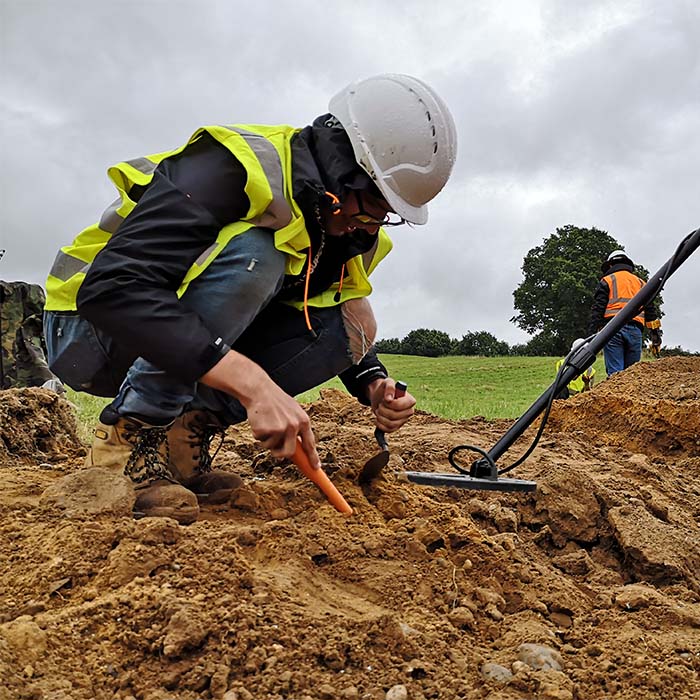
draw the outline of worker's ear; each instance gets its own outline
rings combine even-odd
[[[342,204],[338,196],[326,190],[325,194],[330,203],[329,207],[332,214],[339,214],[342,208]]]

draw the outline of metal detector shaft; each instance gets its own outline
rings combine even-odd
[[[588,342],[579,347],[568,361],[560,377],[544,392],[487,453],[494,463],[503,455],[545,409],[556,385],[565,386],[594,363],[597,354],[617,332],[656,296],[665,282],[700,245],[700,227],[686,237],[676,252],[649,280],[642,288],[605,326],[601,331]],[[485,476],[491,473],[492,469],[484,457],[472,463],[471,476]]]

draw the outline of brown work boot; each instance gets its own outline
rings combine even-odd
[[[94,431],[93,443],[85,461],[85,466],[119,470],[133,482],[136,494],[134,513],[141,517],[170,517],[182,524],[189,524],[197,520],[199,509],[197,499],[191,491],[175,481],[168,469],[167,445],[166,438],[167,426],[154,426],[134,417],[118,415],[109,405],[103,410],[98,424]]]
[[[241,486],[243,482],[239,475],[221,470],[212,470],[213,457],[210,453],[211,442],[216,435],[220,435],[222,443],[226,426],[211,412],[202,410],[193,410],[185,413],[176,419],[168,431],[167,436],[169,451],[169,468],[174,477],[195,494],[200,502],[215,504],[227,502],[233,490]]]

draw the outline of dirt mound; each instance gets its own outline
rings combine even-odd
[[[698,362],[673,359],[636,367],[596,387],[594,394],[559,402],[541,444],[515,475],[538,480],[538,491],[523,495],[422,487],[401,481],[401,470],[450,470],[446,454],[458,443],[490,448],[509,424],[482,420],[447,421],[422,413],[389,440],[392,453],[388,476],[364,490],[354,482],[362,463],[376,452],[369,411],[341,392],[328,390],[309,408],[325,468],[356,511],[349,519],[337,514],[295,469],[260,450],[244,425],[229,428],[216,458],[217,466],[240,472],[245,482],[228,504],[207,510],[199,522],[184,528],[167,519],[134,520],[113,515],[71,517],[39,500],[44,489],[81,466],[71,457],[37,469],[47,449],[29,459],[5,461],[0,499],[0,673],[6,684],[0,698],[187,700],[198,698],[249,700],[488,698],[493,699],[692,698],[700,696],[700,461],[692,436],[697,400],[700,372]],[[15,393],[1,392],[0,416],[19,411]],[[59,444],[73,443],[75,430],[51,430]],[[622,439],[634,412],[634,441]],[[659,416],[665,416],[665,438],[658,436]]]
[[[653,362],[639,363],[593,388],[591,392],[578,395],[568,402],[557,402],[551,417],[550,429],[575,431],[585,434],[595,444],[606,444],[656,455],[681,454],[700,456],[700,358],[673,357]]]
[[[78,436],[74,407],[55,392],[47,389],[36,388],[10,389],[0,392],[0,459],[14,458],[47,459],[65,459],[69,454],[84,453],[84,448]]]

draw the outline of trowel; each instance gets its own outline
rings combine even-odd
[[[374,436],[381,450],[381,451],[367,461],[360,472],[358,478],[359,484],[366,484],[376,478],[388,464],[390,455],[389,448],[384,431],[377,427],[374,432]],[[394,397],[399,398],[405,395],[407,387],[406,382],[396,381]]]

